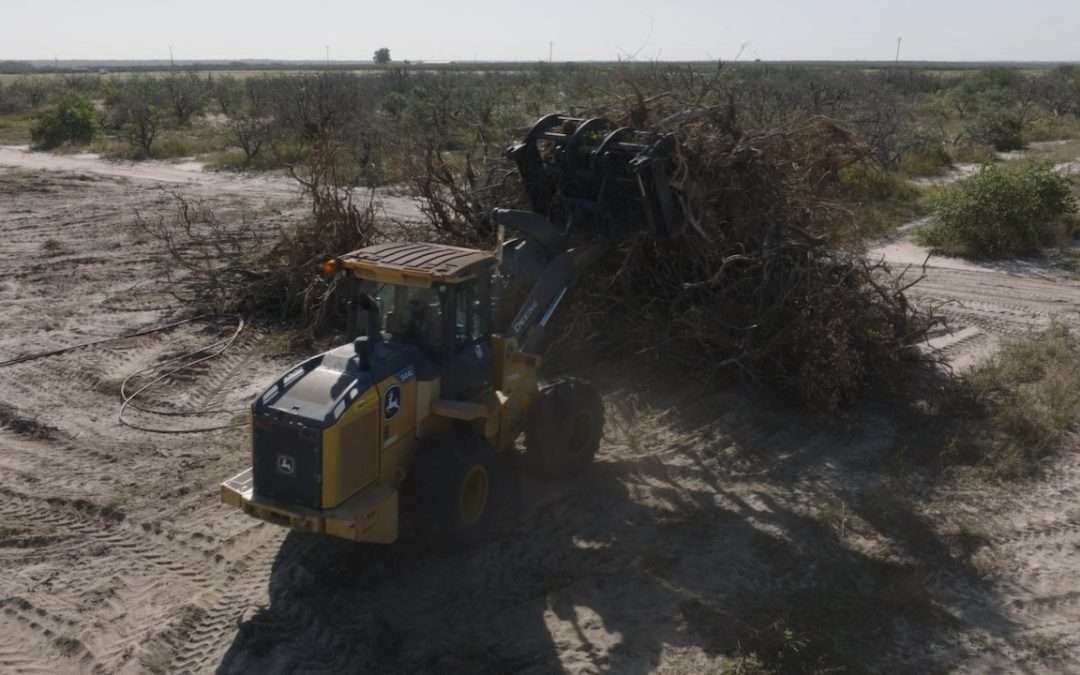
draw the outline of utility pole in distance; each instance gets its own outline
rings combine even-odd
[[[903,37],[901,36],[897,38],[896,58],[895,59],[896,64],[898,65],[900,58],[901,48]]]
[[[553,41],[549,41],[549,63],[553,63]]]

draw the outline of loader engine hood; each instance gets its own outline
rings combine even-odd
[[[415,347],[379,342],[369,346],[361,341],[350,343],[311,358],[293,368],[271,385],[252,405],[252,445],[253,487],[255,495],[287,505],[294,505],[317,509],[331,507],[377,477],[380,413],[373,390],[377,383],[404,370],[416,369],[417,360],[427,363]],[[347,472],[349,485],[340,484]]]
[[[329,427],[343,411],[344,406],[372,386],[374,382],[372,371],[361,368],[359,357],[350,344],[317,356],[299,365],[270,387],[255,404],[255,413],[270,414],[279,419],[287,417],[298,423],[319,428]]]

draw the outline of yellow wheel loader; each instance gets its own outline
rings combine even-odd
[[[540,354],[546,326],[582,271],[616,242],[630,236],[668,237],[677,233],[684,219],[667,177],[673,148],[672,138],[613,126],[604,120],[548,115],[507,152],[519,169],[531,210],[493,210],[501,244],[492,252],[431,243],[379,244],[343,255],[327,263],[324,273],[342,275],[348,306],[349,342],[301,362],[274,382],[251,405],[251,467],[221,485],[222,501],[254,517],[294,529],[365,542],[392,543],[399,538],[402,507],[408,504],[415,527],[432,536],[456,538],[480,531],[492,514],[492,497],[501,474],[493,469],[497,452],[513,452],[520,436],[525,435],[524,467],[548,479],[575,475],[591,464],[602,437],[603,409],[598,391],[583,380],[567,379],[543,385],[539,381]],[[514,316],[503,325],[496,325],[495,315]],[[522,297],[524,301],[507,313],[507,305]],[[503,241],[506,229],[520,236]]]

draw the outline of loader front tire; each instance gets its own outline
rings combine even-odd
[[[539,395],[530,408],[526,424],[526,447],[525,464],[529,471],[541,477],[551,479],[569,477],[580,473],[593,461],[603,434],[603,405],[600,395],[591,384],[582,380],[569,378],[541,388]]]
[[[467,431],[455,431],[433,438],[418,449],[415,464],[417,514],[419,530],[436,540],[469,541],[485,529],[491,520],[496,478],[495,451],[481,436]]]

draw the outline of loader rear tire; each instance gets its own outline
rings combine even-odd
[[[541,388],[538,397],[531,407],[526,424],[526,449],[525,464],[530,472],[549,479],[570,477],[584,471],[593,460],[598,449],[603,432],[604,414],[602,400],[597,390],[587,381],[569,378]]]
[[[435,437],[418,449],[415,464],[415,474],[418,529],[436,541],[470,541],[487,528],[492,519],[496,480],[495,451],[487,441],[475,433],[464,431],[455,431]]]

